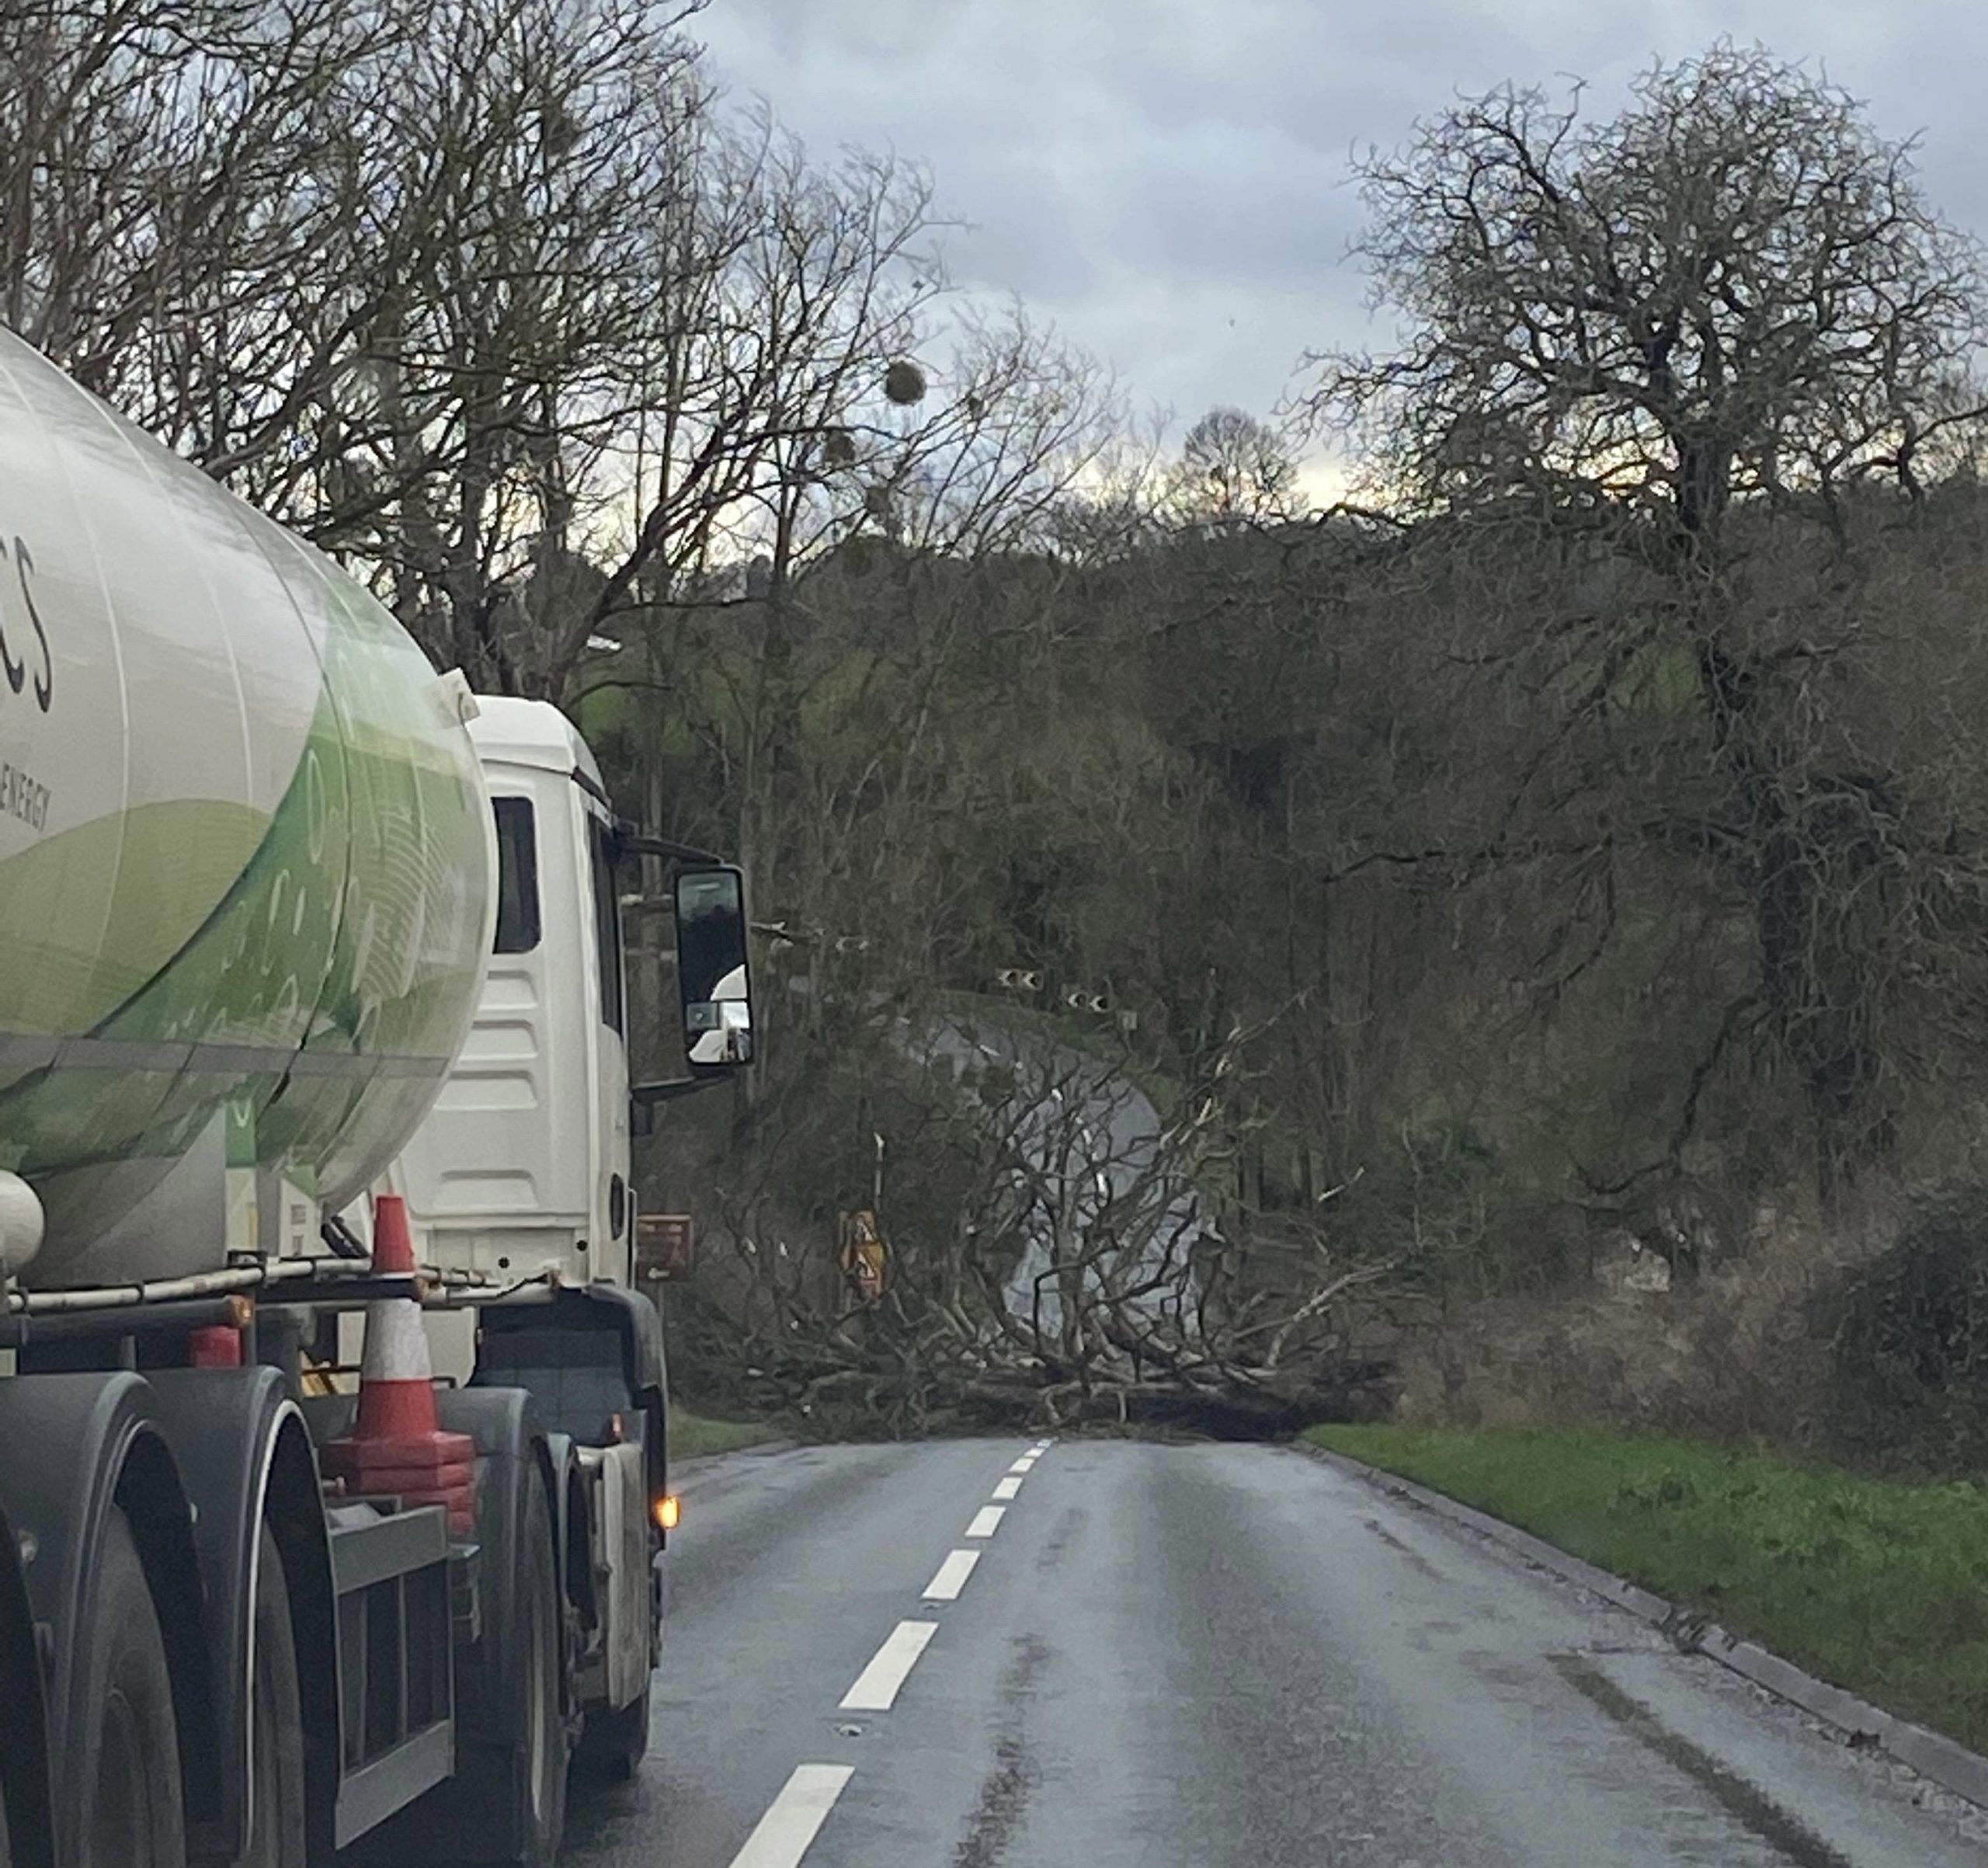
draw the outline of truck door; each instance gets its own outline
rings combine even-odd
[[[587,849],[592,878],[598,1010],[594,1129],[598,1142],[593,1198],[595,1230],[589,1244],[593,1274],[627,1283],[631,1280],[632,1202],[629,1188],[630,1082],[627,1058],[627,999],[613,826],[606,816],[589,809],[586,814]]]

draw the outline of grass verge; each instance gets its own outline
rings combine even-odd
[[[700,1415],[679,1403],[672,1402],[669,1419],[669,1445],[671,1459],[677,1461],[732,1451],[783,1437],[779,1428],[770,1422],[722,1420]]]
[[[1689,1604],[1816,1674],[1983,1751],[1988,1751],[1988,1489],[1977,1483],[1913,1484],[1871,1479],[1833,1468],[1796,1464],[1760,1452],[1596,1429],[1459,1430],[1333,1425],[1309,1431],[1314,1442],[1414,1480],[1515,1525],[1670,1598]]]

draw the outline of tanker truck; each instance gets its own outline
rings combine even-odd
[[[0,1868],[290,1868],[467,1861],[544,1868],[558,1853],[570,1765],[627,1773],[645,1749],[661,1625],[659,1557],[672,1522],[660,1322],[636,1285],[630,1133],[659,1100],[721,1080],[752,1055],[743,881],[737,870],[618,819],[585,742],[545,703],[474,697],[458,674],[440,675],[364,586],[106,409],[21,341],[0,332]],[[666,1082],[631,1084],[620,927],[624,886],[649,887],[669,878],[686,1044],[684,1067]]]

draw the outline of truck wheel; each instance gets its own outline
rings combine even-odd
[[[459,1727],[455,1775],[360,1840],[354,1859],[371,1868],[407,1868],[413,1863],[447,1863],[454,1868],[554,1868],[564,1829],[569,1738],[562,1703],[563,1609],[558,1584],[551,1512],[544,1486],[534,1471],[519,1476],[512,1538],[493,1538],[485,1549],[509,1557],[514,1572],[509,1613],[486,1620],[481,1640],[485,1664],[476,1667],[469,1728]]]
[[[575,1762],[593,1775],[616,1782],[631,1779],[648,1750],[651,1732],[651,1693],[646,1683],[638,1699],[626,1708],[589,1714]]]
[[[260,1532],[253,1635],[255,1669],[252,1686],[253,1772],[251,1826],[238,1868],[307,1868],[304,1736],[300,1678],[286,1574],[274,1538],[266,1525]]]
[[[520,1543],[520,1739],[510,1749],[507,1790],[518,1852],[506,1859],[506,1868],[554,1868],[563,1831],[568,1756],[561,1688],[563,1612],[554,1561],[551,1517],[542,1485],[527,1479]]]
[[[83,1608],[77,1678],[84,1714],[77,1783],[82,1797],[79,1868],[185,1868],[181,1767],[169,1674],[157,1613],[127,1521],[121,1509],[110,1513]]]

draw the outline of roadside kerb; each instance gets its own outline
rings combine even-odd
[[[1872,1742],[1927,1779],[1988,1809],[1988,1760],[1947,1738],[1891,1713],[1812,1675],[1773,1653],[1696,1614],[1517,1527],[1423,1485],[1333,1450],[1299,1441],[1296,1449],[1315,1460],[1476,1532],[1661,1630],[1683,1652],[1701,1654],[1863,1743]]]

